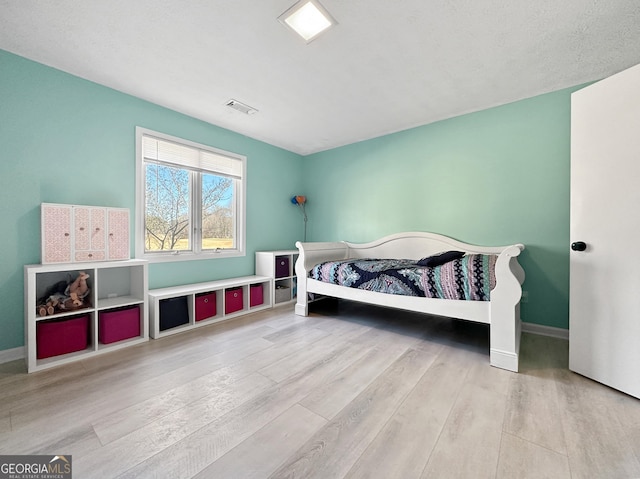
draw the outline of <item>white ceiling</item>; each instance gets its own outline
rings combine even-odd
[[[293,4],[295,0],[0,0],[0,48],[234,131],[304,155],[598,79],[640,63],[640,0],[321,0],[339,24],[308,45],[276,20],[279,15]],[[250,117],[224,106],[231,97],[260,110]]]

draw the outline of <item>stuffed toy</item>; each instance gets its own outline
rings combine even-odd
[[[85,298],[89,295],[90,290],[87,284],[87,280],[90,276],[85,272],[81,270],[73,282],[61,281],[55,284],[46,290],[45,294],[39,301],[36,309],[39,316],[45,316],[54,314],[60,312],[70,311],[90,306],[85,303]]]
[[[51,315],[55,313],[55,309],[58,305],[61,299],[65,298],[64,292],[68,285],[67,281],[59,281],[47,289],[43,297],[38,301],[37,312],[39,316]]]
[[[82,306],[84,298],[88,295],[89,289],[86,282],[89,276],[85,271],[80,271],[76,279],[66,288],[65,292],[69,297],[71,299],[74,306]]]

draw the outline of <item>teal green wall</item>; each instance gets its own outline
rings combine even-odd
[[[140,126],[247,156],[247,257],[219,260],[193,261],[149,265],[150,288],[253,274],[255,250],[292,248],[301,235],[299,212],[289,203],[289,198],[301,191],[302,165],[300,156],[124,94],[0,50],[0,220],[3,242],[0,257],[0,351],[23,346],[23,265],[40,263],[40,203],[47,202],[127,207],[135,213],[135,127]]]
[[[308,240],[368,241],[393,232],[416,230],[439,232],[467,242],[489,245],[523,242],[527,248],[520,259],[528,277],[524,286],[530,296],[522,311],[524,321],[562,328],[568,328],[569,150],[570,93],[578,88],[564,90],[305,157],[295,154],[98,85],[0,50],[0,214],[4,243],[0,258],[0,296],[5,300],[0,314],[0,351],[23,345],[23,265],[40,262],[40,202],[50,202],[128,207],[134,213],[135,125],[248,156],[247,215],[247,257],[218,260],[194,261],[150,265],[150,288],[252,274],[255,250],[291,248],[302,233],[300,213],[288,201],[294,193],[308,196]]]
[[[374,240],[384,235],[405,231],[428,231],[442,233],[466,242],[487,245],[522,243],[527,247],[519,259],[527,275],[525,286],[530,301],[521,308],[524,321],[568,329],[569,254],[570,93],[578,87],[548,94],[312,155],[304,158],[305,193],[308,198],[308,232],[310,240],[345,240],[359,242]]]

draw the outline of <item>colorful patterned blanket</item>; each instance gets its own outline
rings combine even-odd
[[[464,300],[490,301],[490,292],[495,286],[495,269],[496,255],[471,254],[436,267],[426,267],[417,265],[416,260],[396,259],[352,259],[320,263],[310,271],[309,278],[338,285],[385,293],[433,298]]]

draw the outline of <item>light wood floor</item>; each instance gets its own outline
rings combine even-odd
[[[520,374],[489,367],[487,326],[328,300],[308,318],[296,317],[289,306],[259,313],[28,376],[21,361],[0,365],[0,454],[72,454],[75,479],[98,478],[386,478],[640,478],[640,401],[567,371],[567,341],[523,334]]]

